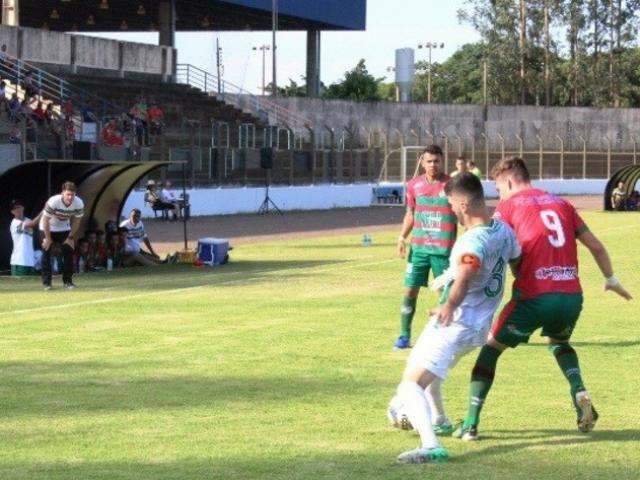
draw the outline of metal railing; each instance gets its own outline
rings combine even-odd
[[[82,115],[78,114],[90,108],[97,118],[107,115],[117,115],[127,110],[119,106],[79,87],[75,86],[66,80],[23,60],[4,54],[0,63],[0,77],[7,82],[11,82],[6,91],[18,93],[19,98],[24,98],[26,93],[23,83],[25,78],[28,74],[32,75],[34,86],[38,92],[37,96],[46,102],[52,102],[59,113],[67,101],[71,100],[75,112],[73,120],[76,131],[81,132],[82,126]]]
[[[194,87],[206,93],[212,94],[221,100],[255,116],[269,125],[277,125],[289,128],[303,128],[313,125],[311,121],[303,116],[285,108],[269,99],[268,97],[255,95],[246,90],[211,73],[189,64],[177,64],[177,81]]]

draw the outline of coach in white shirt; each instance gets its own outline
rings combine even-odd
[[[173,205],[173,209],[174,219],[181,218],[181,201],[175,194],[171,188],[172,186],[171,181],[167,180],[164,187],[161,191],[161,200],[166,203]]]
[[[72,182],[64,182],[61,194],[53,196],[46,202],[39,227],[42,233],[42,247],[43,251],[42,264],[42,279],[45,290],[50,290],[52,281],[51,264],[51,251],[54,244],[60,245],[63,255],[63,281],[65,289],[71,289],[75,287],[72,280],[73,270],[73,259],[75,240],[80,223],[80,219],[84,213],[84,203],[76,194],[76,185]]]

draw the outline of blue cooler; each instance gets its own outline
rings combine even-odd
[[[216,265],[222,265],[228,262],[229,241],[227,239],[209,238],[202,238],[198,240],[197,257],[204,264],[211,266]]]

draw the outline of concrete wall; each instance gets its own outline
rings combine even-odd
[[[76,65],[83,67],[112,70],[119,70],[119,56],[120,42],[115,40],[109,40],[100,38],[77,35],[75,39],[76,44],[75,49],[75,61]]]
[[[28,62],[50,67],[54,72],[73,72],[79,67],[87,74],[93,69],[99,74],[124,75],[128,72],[133,74],[162,75],[173,75],[173,58],[175,54],[173,48],[130,42],[124,42],[81,35],[74,35],[24,27],[14,27],[4,25],[0,27],[0,45],[6,45],[8,54]],[[165,55],[166,61],[162,62]]]
[[[270,188],[270,195],[281,210],[321,210],[339,208],[369,207],[372,203],[374,183],[339,185],[331,184],[308,186],[274,187]],[[190,197],[192,216],[219,215],[257,212],[264,198],[265,188],[241,188],[208,188],[187,190]],[[607,180],[547,180],[545,181],[535,181],[534,185],[557,194],[580,195],[588,194],[597,195],[603,194]],[[141,208],[144,217],[154,217],[153,211],[144,202],[144,191],[132,191],[127,199],[124,209],[125,214],[133,208]],[[493,182],[483,182],[487,197],[497,197]]]
[[[312,121],[318,130],[325,124],[337,130],[347,127],[353,129],[360,126],[369,129],[382,129],[388,131],[391,136],[396,128],[407,135],[406,144],[416,144],[416,138],[410,135],[411,130],[421,134],[423,143],[428,139],[427,131],[439,136],[443,133],[452,138],[459,135],[468,145],[473,135],[480,144],[482,133],[488,135],[492,143],[492,148],[497,148],[500,134],[504,137],[507,149],[517,149],[519,145],[516,135],[521,136],[526,150],[537,150],[539,146],[538,135],[542,138],[545,148],[559,149],[558,135],[565,141],[565,149],[582,150],[582,136],[587,143],[587,149],[606,150],[606,138],[610,140],[614,150],[632,150],[634,140],[638,139],[640,149],[640,109],[604,109],[575,107],[494,106],[469,105],[423,104],[416,103],[404,104],[388,102],[370,102],[362,103],[346,101],[299,98],[277,98],[277,102],[284,107]]]
[[[128,42],[123,44],[123,67],[125,71],[144,73],[149,73],[162,74],[162,48],[150,45],[137,44]]]
[[[26,61],[44,63],[48,63],[66,65],[70,65],[72,60],[71,53],[71,36],[49,31],[29,28],[21,28],[21,40],[20,57]]]

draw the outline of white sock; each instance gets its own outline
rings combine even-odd
[[[435,448],[440,446],[440,445],[433,431],[431,420],[429,404],[427,402],[424,389],[415,382],[403,381],[398,385],[398,394],[404,403],[408,417],[415,430],[417,430],[420,436],[423,448]]]
[[[433,424],[438,425],[448,421],[444,407],[444,404],[442,399],[441,388],[442,380],[439,378],[435,378],[425,391],[425,395],[430,407],[432,416]]]

